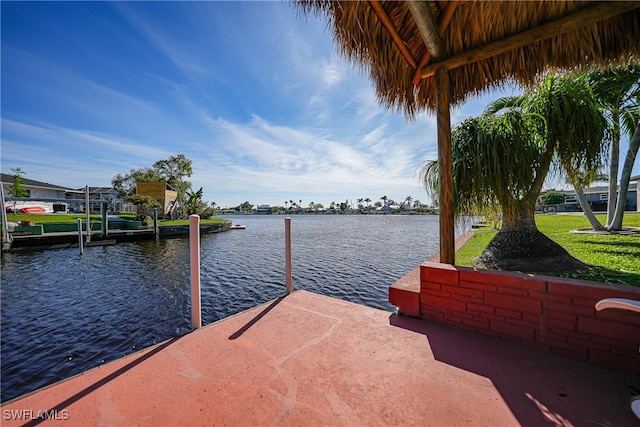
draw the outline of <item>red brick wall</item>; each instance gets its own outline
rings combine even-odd
[[[576,359],[588,361],[640,374],[640,314],[616,309],[595,311],[595,303],[604,298],[624,298],[640,300],[640,288],[627,287],[551,277],[483,270],[426,262],[421,265],[420,284],[420,317],[533,346]]]

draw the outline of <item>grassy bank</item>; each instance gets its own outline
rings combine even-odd
[[[540,231],[567,250],[571,255],[592,267],[583,271],[551,275],[601,282],[640,286],[640,234],[632,235],[613,235],[571,234],[571,230],[590,227],[586,218],[581,215],[536,215],[536,223]],[[456,254],[456,264],[463,266],[472,266],[474,258],[478,256],[497,232],[489,226],[478,230]],[[624,216],[624,227],[640,227],[640,214],[629,213]],[[605,221],[605,215],[598,215],[601,223]]]
[[[86,219],[86,214],[82,213],[72,214],[20,214],[22,213],[14,214],[7,213],[7,222],[13,222],[31,220],[34,224],[53,223],[75,223],[79,217],[84,222]],[[90,215],[91,222],[100,222],[102,218],[98,215]]]

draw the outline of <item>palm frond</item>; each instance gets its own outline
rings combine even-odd
[[[523,101],[523,96],[513,96],[509,97],[501,97],[489,103],[481,115],[494,115],[504,110],[513,108],[520,107]]]

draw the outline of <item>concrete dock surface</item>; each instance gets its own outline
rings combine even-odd
[[[26,425],[99,426],[341,426],[640,426],[628,407],[629,398],[640,391],[639,376],[571,360],[520,345],[299,290],[287,296],[123,358],[2,405],[2,426]]]

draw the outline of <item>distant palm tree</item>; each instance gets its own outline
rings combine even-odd
[[[367,198],[364,199],[364,202],[367,203],[367,207],[370,208],[371,199],[367,197]]]
[[[413,199],[412,196],[408,196],[405,198],[405,202],[407,206],[408,207],[410,208],[411,207],[411,203]]]
[[[385,206],[386,205],[388,200],[388,197],[385,195],[380,198],[383,202]]]

